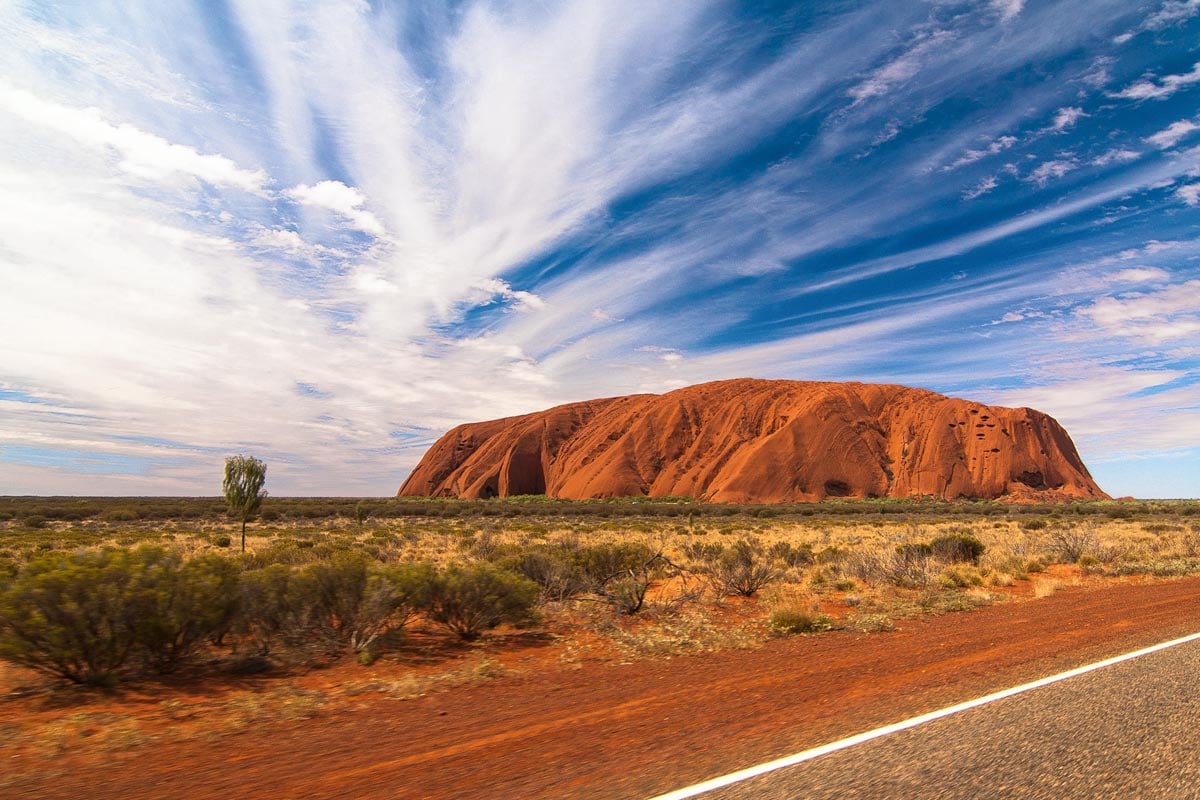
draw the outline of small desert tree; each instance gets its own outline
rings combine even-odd
[[[266,466],[262,461],[250,456],[239,455],[226,458],[224,472],[223,490],[230,512],[239,516],[242,524],[241,535],[241,550],[245,552],[246,538],[246,523],[258,510],[267,494],[262,488],[265,482]]]

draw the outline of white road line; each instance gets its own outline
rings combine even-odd
[[[683,800],[754,778],[774,771],[804,763],[812,759],[987,704],[1109,666],[1200,639],[1200,632],[1110,658],[954,705],[823,745],[657,796],[650,800]]]

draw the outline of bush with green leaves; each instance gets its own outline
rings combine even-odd
[[[790,604],[773,609],[768,620],[768,627],[777,634],[784,635],[827,631],[833,628],[834,624],[832,617],[822,613],[804,608],[798,605]]]
[[[1047,538],[1047,546],[1054,560],[1060,563],[1077,563],[1084,555],[1092,553],[1099,547],[1099,540],[1093,529],[1088,526],[1075,527],[1065,526],[1051,531]]]
[[[103,521],[110,522],[127,522],[139,520],[140,516],[136,508],[126,507],[116,507],[103,512],[100,517]]]
[[[411,563],[387,567],[371,561],[361,553],[349,551],[334,554],[328,559],[309,564],[290,579],[287,590],[290,636],[294,642],[303,641],[332,652],[347,649],[355,653],[367,651],[385,633],[399,631],[417,613],[428,606],[434,585],[434,568],[428,563]]]
[[[742,539],[722,551],[715,561],[706,567],[705,571],[719,591],[726,594],[750,597],[757,593],[763,587],[779,579],[783,573],[758,541]]]
[[[281,640],[297,626],[293,626],[294,616],[290,600],[292,576],[296,573],[290,566],[280,563],[272,563],[261,567],[247,569],[241,576],[239,584],[239,611],[235,624],[236,629],[246,640],[254,656],[266,656],[271,654],[275,643]]]
[[[602,586],[615,578],[637,571],[649,560],[654,557],[655,551],[646,544],[639,542],[607,542],[581,547],[578,552],[578,560],[581,570],[594,586]]]
[[[858,580],[871,584],[889,583],[904,588],[919,588],[929,585],[941,568],[928,544],[916,545],[906,544],[890,549],[854,551],[846,564],[847,572]]]
[[[52,553],[32,560],[0,590],[0,657],[37,671],[80,684],[114,684],[137,644],[137,619],[133,601],[139,590],[132,552],[119,550],[105,550],[71,555]]]
[[[723,546],[719,543],[715,542],[692,541],[684,545],[683,550],[685,556],[693,561],[705,564],[709,564],[715,561],[720,555],[723,550]]]
[[[143,547],[138,550],[143,556],[141,563],[141,592],[136,599],[138,606],[137,635],[138,655],[151,670],[169,673],[191,658],[201,642],[228,629],[237,611],[239,594],[238,587],[240,572],[237,564],[229,558],[215,554],[203,555],[184,561],[179,552]]]
[[[937,558],[947,563],[965,563],[978,564],[986,549],[985,545],[977,538],[970,534],[958,532],[941,535],[934,538],[929,545],[933,555]]]
[[[589,590],[590,582],[579,562],[578,549],[567,546],[558,545],[523,548],[520,552],[499,559],[498,564],[533,581],[539,586],[543,599],[555,602],[564,602]]]
[[[503,622],[514,624],[527,624],[533,620],[539,592],[539,585],[524,577],[490,563],[483,562],[467,565],[452,565],[434,575],[426,612],[429,619],[445,627],[466,640],[476,639],[485,631],[496,627]]]
[[[237,602],[237,565],[213,555],[186,562],[177,553],[152,545],[131,549],[108,549],[44,555],[28,563],[0,586],[0,658],[76,683],[110,685],[124,675],[144,670],[169,671],[193,655],[197,644],[231,619]]]
[[[815,557],[811,544],[805,543],[794,545],[786,541],[776,541],[769,550],[769,554],[789,567],[801,567],[808,566],[814,563]]]
[[[589,582],[589,591],[601,598],[622,614],[632,615],[644,608],[646,595],[657,571],[665,561],[661,551],[656,551],[644,543],[636,542],[613,542],[579,548],[578,561],[580,569]]]

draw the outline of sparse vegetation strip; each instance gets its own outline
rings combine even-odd
[[[448,500],[271,498],[263,503],[243,554],[233,544],[250,511],[217,498],[9,498],[0,499],[0,658],[66,683],[101,686],[163,675],[313,666],[347,657],[367,666],[397,648],[414,622],[469,642],[502,625],[514,629],[541,625],[568,639],[582,632],[598,636],[622,652],[651,657],[753,643],[766,637],[843,628],[886,632],[907,615],[963,610],[994,601],[1025,581],[1031,596],[1045,596],[1079,578],[1042,576],[1049,564],[1069,565],[1075,577],[1173,576],[1200,573],[1200,502],[1078,503],[1056,506],[884,501],[770,507],[705,505],[682,498],[580,503],[531,498],[470,502]],[[744,610],[736,623],[720,619],[729,602]]]

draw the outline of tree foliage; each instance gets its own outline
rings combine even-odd
[[[251,456],[236,455],[226,458],[224,470],[223,491],[230,512],[237,515],[241,521],[241,550],[245,552],[245,537],[246,523],[259,510],[263,499],[268,495],[263,489],[266,476],[266,465],[258,459]]]

